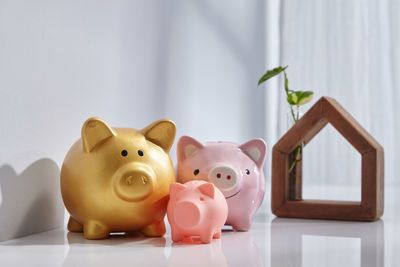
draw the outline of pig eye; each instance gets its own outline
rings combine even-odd
[[[144,152],[142,150],[138,150],[138,155],[142,157],[143,155],[144,157]]]
[[[199,169],[195,169],[194,171],[194,175],[198,175],[199,173]]]
[[[127,150],[123,150],[122,149],[121,154],[123,157],[127,156],[128,153]]]
[[[245,172],[248,176],[250,173],[251,172],[247,169],[246,168]]]

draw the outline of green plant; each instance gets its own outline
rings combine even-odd
[[[286,98],[289,105],[291,114],[295,124],[299,119],[299,113],[295,114],[294,107],[303,105],[309,102],[313,99],[314,95],[313,91],[294,91],[289,89],[289,83],[286,71],[285,70],[289,67],[287,66],[284,67],[280,66],[268,71],[259,79],[258,86],[273,77],[283,72],[284,76],[284,87],[286,94]],[[289,166],[289,172],[291,172],[295,166],[297,160],[300,154],[301,150],[300,144],[295,151],[295,155],[293,160]]]

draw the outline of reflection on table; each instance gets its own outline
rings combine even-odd
[[[127,235],[123,234],[119,235],[111,235],[108,239],[100,240],[88,240],[83,237],[82,233],[75,233],[67,232],[67,239],[69,246],[68,252],[64,260],[63,267],[74,266],[129,266],[165,266],[167,262],[164,251],[166,240],[164,237],[156,238],[147,238],[139,234],[135,234]]]
[[[384,266],[384,224],[382,220],[374,222],[355,222],[333,221],[308,220],[296,219],[275,218],[271,223],[270,227],[271,231],[271,266],[293,266],[298,267],[311,265],[316,266],[348,266],[350,262],[361,267],[370,266]]]

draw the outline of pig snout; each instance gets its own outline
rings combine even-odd
[[[238,174],[232,167],[228,166],[220,165],[222,166],[217,166],[212,169],[209,174],[209,181],[219,188],[221,191],[225,192],[230,191],[238,186],[239,182],[239,178]]]
[[[194,203],[190,201],[183,201],[176,204],[173,214],[175,223],[176,224],[182,228],[189,228],[197,226],[200,223],[201,219],[201,213],[202,215],[200,208]]]
[[[141,200],[145,198],[151,194],[153,189],[153,182],[155,175],[151,168],[141,164],[134,164],[123,167],[117,171],[114,177],[114,189],[118,196],[122,199],[129,201],[137,201]]]

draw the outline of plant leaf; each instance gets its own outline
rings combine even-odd
[[[309,102],[313,99],[314,95],[315,94],[311,91],[294,91],[287,96],[287,100],[290,105],[303,105]]]
[[[282,65],[271,70],[268,70],[260,79],[258,83],[258,85],[259,85],[264,82],[273,77],[284,71],[288,66],[282,67]]]
[[[296,92],[294,92],[287,95],[287,102],[291,105],[297,105],[297,97]]]
[[[299,95],[298,105],[303,105],[310,102],[313,98],[314,97],[314,93],[311,91],[302,91],[300,97]]]

